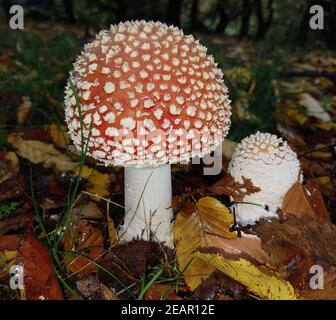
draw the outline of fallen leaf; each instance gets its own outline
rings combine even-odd
[[[276,273],[262,266],[256,266],[244,259],[233,260],[224,258],[221,254],[212,254],[197,252],[195,257],[201,259],[230,277],[247,287],[249,291],[256,295],[262,299],[275,300],[295,300],[299,298],[291,284],[283,279]]]
[[[17,151],[19,155],[35,164],[39,163],[43,163],[44,167],[56,167],[57,170],[62,171],[66,171],[73,170],[78,167],[78,163],[72,161],[69,157],[64,154],[60,153],[52,144],[48,144],[40,141],[34,140],[25,140],[21,138],[17,133],[13,133],[8,136],[8,142],[12,144]]]
[[[27,214],[22,214],[15,216],[2,220],[0,220],[0,236],[4,235],[5,234],[9,231],[11,231],[23,228],[25,229],[25,232],[30,232],[33,230],[34,218],[32,214],[30,213],[25,213]]]
[[[80,220],[76,226],[72,226],[71,230],[68,230],[63,240],[63,244],[65,253],[64,255],[67,268],[73,273],[78,275],[99,270],[95,263],[100,263],[104,250],[104,239],[102,233],[98,228],[94,228],[90,223],[84,220]]]
[[[57,125],[56,123],[52,123],[49,128],[50,132],[50,135],[52,139],[52,141],[57,147],[65,149],[70,143],[70,138],[67,131],[66,127],[61,125]]]
[[[307,157],[315,159],[330,160],[331,160],[333,156],[331,152],[313,151],[315,152],[309,152],[311,153],[307,154]]]
[[[327,131],[334,130],[336,129],[336,125],[335,122],[329,121],[330,122],[315,123],[314,126],[315,127],[319,129]]]
[[[209,188],[209,191],[214,195],[221,195],[225,194],[231,197],[236,201],[242,201],[245,196],[256,192],[261,191],[259,187],[254,186],[250,179],[243,177],[243,184],[236,182],[232,176],[228,175],[224,177]]]
[[[270,259],[262,249],[261,246],[261,240],[258,238],[244,238],[242,237],[233,239],[229,239],[220,237],[213,235],[207,235],[208,240],[212,243],[212,249],[225,256],[235,258],[239,257],[249,261],[254,264],[266,264],[270,262]]]
[[[299,130],[294,129],[282,123],[277,123],[277,129],[282,137],[283,137],[288,141],[290,145],[294,147],[295,150],[306,148],[306,143],[303,136],[299,131]]]
[[[287,219],[283,221],[274,220],[253,226],[253,230],[262,241],[262,249],[271,257],[271,265],[281,273],[282,277],[291,282],[291,283],[303,298],[312,299],[321,299],[321,297],[331,299],[336,299],[336,255],[335,251],[336,243],[336,226],[328,221],[314,219],[310,217],[306,216],[299,218],[293,215],[288,215]],[[313,275],[310,268],[315,265],[322,266],[325,280],[323,290],[315,290],[310,287],[310,281]]]
[[[93,196],[97,195],[101,197],[105,197],[109,195],[108,187],[110,183],[110,177],[108,174],[99,172],[99,171],[93,168],[91,168],[85,165],[82,169],[81,174],[81,178],[88,180],[88,183],[84,190],[92,194],[94,200],[99,200],[99,198]],[[77,170],[76,174],[78,175],[79,174],[79,170]]]
[[[5,181],[15,177],[19,172],[19,161],[17,155],[13,152],[11,151],[7,153],[2,161],[0,161],[0,184]]]
[[[18,124],[23,124],[27,119],[29,113],[32,107],[32,103],[29,97],[23,97],[22,100],[22,102],[18,108],[17,113]]]
[[[312,116],[324,122],[330,122],[331,120],[330,116],[322,107],[318,101],[309,94],[308,93],[304,93],[299,96],[299,104],[305,107],[309,116]]]
[[[283,200],[283,204],[282,205],[281,210],[285,217],[289,214],[292,214],[300,218],[305,216],[316,217],[316,214],[313,208],[311,207],[308,194],[304,187],[301,183],[297,181],[292,186],[287,192]]]
[[[119,300],[118,296],[112,292],[109,288],[99,281],[97,277],[94,275],[90,275],[88,276],[80,279],[76,281],[76,287],[82,297],[88,300]]]
[[[25,191],[26,185],[25,177],[23,175],[19,175],[16,177],[14,177],[10,179],[6,180],[0,184],[0,201],[8,199],[16,198],[23,195]]]
[[[330,222],[330,217],[327,208],[326,208],[324,200],[320,191],[319,185],[317,181],[311,180],[307,180],[306,189],[309,193],[310,204],[311,206],[315,212],[317,217],[323,219],[329,220]]]
[[[334,192],[334,188],[329,176],[323,176],[312,179],[317,182],[319,184],[320,190],[322,193],[324,195],[328,197],[332,197]]]
[[[144,240],[140,240],[123,244],[119,244],[111,248],[109,252],[104,256],[102,263],[108,270],[115,269],[115,266],[118,266],[127,271],[128,275],[138,278],[152,268],[157,267],[164,258],[165,254],[172,256],[171,252],[164,252],[162,248],[159,243],[143,241]],[[104,271],[100,272],[104,274]]]
[[[327,175],[333,168],[333,166],[331,162],[322,160],[311,160],[305,157],[301,157],[300,160],[301,167],[303,172],[304,176],[311,177],[318,177]]]
[[[193,293],[192,299],[205,300],[215,300],[220,299],[220,296],[224,294],[231,297],[236,300],[249,299],[248,291],[245,286],[234,280],[218,270],[215,270],[209,277],[202,282],[200,286],[196,289],[194,295]]]
[[[114,225],[113,219],[110,217],[109,212],[107,209],[106,214],[107,224],[109,237],[109,241],[111,246],[115,246],[118,242],[118,237],[116,229]]]
[[[24,270],[24,290],[20,293],[25,295],[22,298],[30,300],[63,300],[63,294],[53,269],[47,249],[32,235],[29,234],[24,236],[14,235],[0,237],[0,251],[9,250],[16,250],[15,259],[15,264],[23,266]]]
[[[71,212],[74,217],[82,218],[83,219],[99,219],[101,220],[104,216],[98,206],[95,202],[89,201],[89,202],[77,205],[73,205]],[[76,199],[75,204],[77,201]]]
[[[95,275],[90,275],[88,276],[80,279],[76,281],[76,287],[78,291],[82,297],[88,300],[102,300],[101,287],[101,283],[100,282]]]
[[[222,154],[225,158],[230,159],[231,159],[232,156],[236,147],[237,143],[228,139],[225,139],[222,143]]]
[[[195,212],[191,214],[185,215],[183,211],[178,214],[176,218],[173,231],[176,244],[176,253],[180,271],[184,273],[185,281],[192,291],[198,287],[204,279],[208,277],[214,270],[208,263],[198,259],[194,259],[194,255],[196,248],[212,246],[205,234],[208,233],[229,238],[235,238],[235,234],[228,230],[233,223],[233,216],[228,208],[220,202],[214,198],[208,197],[204,197],[197,201],[197,208]]]
[[[53,269],[47,249],[34,237],[29,235],[24,237],[24,240],[18,251],[18,257],[24,267],[25,277],[24,276],[25,295],[28,300],[63,300],[63,294]]]
[[[109,288],[105,285],[102,283],[100,283],[101,292],[104,300],[119,300],[118,296]]]
[[[178,297],[175,292],[175,287],[174,287],[170,285],[158,284],[154,284],[147,290],[145,295],[144,300],[180,300],[182,299]]]

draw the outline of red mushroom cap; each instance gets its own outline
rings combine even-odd
[[[230,102],[228,98],[228,91],[222,79],[223,74],[214,61],[212,56],[208,56],[206,47],[202,46],[191,35],[185,36],[181,29],[158,22],[133,21],[111,26],[110,31],[101,31],[93,42],[86,45],[84,50],[74,64],[74,68],[69,77],[76,87],[80,103],[85,140],[88,136],[91,125],[91,136],[88,145],[88,155],[106,164],[141,167],[185,161],[197,155],[201,156],[214,150],[227,134],[230,126]],[[65,113],[70,135],[78,149],[82,148],[80,119],[74,94],[68,84],[65,100]]]

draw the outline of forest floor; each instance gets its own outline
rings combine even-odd
[[[123,217],[123,168],[101,166],[90,159],[75,153],[64,124],[64,88],[74,60],[88,39],[81,28],[59,25],[50,28],[42,24],[31,24],[23,31],[16,32],[8,31],[4,25],[0,27],[0,288],[0,299],[252,299],[336,299],[336,196],[335,192],[336,100],[336,53],[324,50],[318,51],[275,49],[270,45],[206,35],[198,35],[222,68],[232,103],[232,124],[228,138],[223,144],[223,170],[218,176],[202,175],[203,165],[176,165],[172,166],[174,205],[176,217],[175,237],[181,240],[176,252],[153,242],[137,241],[127,244],[119,244],[116,230]],[[256,225],[249,230],[260,238],[245,242],[235,236],[211,242],[204,228],[215,222],[210,219],[220,219],[223,225],[234,219],[229,209],[231,196],[242,191],[253,192],[251,185],[234,185],[225,171],[235,146],[241,139],[257,131],[274,133],[284,138],[297,153],[301,163],[305,182],[294,186],[286,196],[283,210],[287,210],[281,219]],[[24,287],[13,291],[9,285],[9,268],[15,265],[24,265],[25,275]],[[309,287],[310,267],[316,264],[322,265],[324,272],[324,290],[313,290]],[[179,253],[183,250],[185,232],[193,232],[195,243],[202,243],[188,252],[192,260],[186,262]],[[178,224],[187,223],[197,220],[201,229],[181,229]],[[204,210],[212,215],[205,215]]]

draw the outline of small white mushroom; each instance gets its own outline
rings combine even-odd
[[[277,217],[277,209],[281,207],[285,195],[290,188],[297,180],[300,176],[300,163],[296,154],[283,139],[269,133],[258,133],[245,137],[237,146],[228,167],[228,171],[236,182],[243,183],[242,177],[250,179],[254,186],[259,187],[261,191],[247,195],[243,198],[242,203],[235,204],[237,222],[241,225],[253,224],[262,218],[266,218]]]

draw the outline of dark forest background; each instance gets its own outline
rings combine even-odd
[[[273,43],[301,45],[313,44],[317,41],[323,42],[328,48],[336,48],[335,38],[336,30],[336,1],[332,0],[204,0],[101,0],[92,1],[86,0],[45,0],[41,1],[27,0],[2,0],[3,15],[8,14],[10,6],[14,4],[24,5],[25,17],[56,22],[62,21],[73,24],[74,23],[84,25],[88,32],[90,28],[95,29],[100,29],[112,23],[133,19],[160,20],[183,28],[190,32],[202,32],[214,34],[226,35],[242,39],[246,38],[258,40],[271,39]],[[308,22],[310,17],[309,8],[316,4],[322,5],[325,12],[325,29],[320,32],[315,32],[309,28]]]

